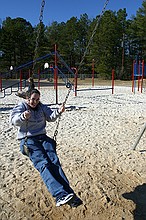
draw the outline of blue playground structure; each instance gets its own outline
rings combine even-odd
[[[62,79],[62,80],[68,89],[72,84],[66,75],[63,71],[64,69],[71,74],[72,77],[74,77],[74,73],[72,70],[66,63],[57,51],[56,51],[38,58],[27,63],[21,65],[21,66],[15,68],[10,72],[5,74],[7,74],[7,75],[11,73],[11,75],[16,73],[20,71],[19,76],[20,76],[20,80],[10,85],[3,88],[2,87],[2,74],[0,77],[0,98],[4,98],[6,95],[10,95],[14,92],[24,89],[27,85],[26,80],[28,79],[23,79],[21,72],[23,69],[27,68],[27,69],[32,67],[33,63],[37,63],[42,60],[44,60],[55,55],[56,55],[61,64],[64,68],[63,69],[57,66],[57,64],[54,64],[54,66],[51,66],[44,70],[39,72],[39,76],[37,72],[37,77],[38,77],[42,76],[40,75],[48,72],[48,70],[49,70],[52,77],[53,78],[55,70],[56,69],[57,69],[58,75],[58,77]]]
[[[133,60],[133,65],[132,80],[132,92],[136,93],[135,92],[136,88],[136,82],[138,85],[138,91],[141,91],[142,94],[143,84],[143,80],[146,75],[146,65],[144,64],[144,60],[139,59],[138,55],[134,61]]]

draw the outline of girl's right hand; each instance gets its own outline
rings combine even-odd
[[[28,110],[24,112],[23,115],[26,120],[30,118],[31,114],[31,111]]]

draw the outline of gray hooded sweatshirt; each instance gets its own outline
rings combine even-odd
[[[44,134],[46,134],[46,121],[50,122],[54,122],[59,116],[60,114],[58,111],[58,109],[53,110],[46,105],[39,103],[35,109],[29,107],[26,102],[22,102],[13,108],[13,109],[10,114],[10,123],[15,126],[18,127],[18,131],[17,138],[20,140],[26,137],[30,137],[39,135]],[[27,110],[31,111],[31,115],[29,119],[27,120],[24,118],[23,113]]]

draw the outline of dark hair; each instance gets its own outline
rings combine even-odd
[[[30,80],[30,82],[34,82],[33,78],[31,77],[27,80]]]
[[[35,93],[36,94],[40,95],[40,91],[36,89],[32,89],[32,90],[26,92],[26,97],[28,98],[32,97],[30,96]]]
[[[29,81],[28,91],[31,90],[35,89],[35,86],[34,81],[32,77],[31,77],[28,79]]]

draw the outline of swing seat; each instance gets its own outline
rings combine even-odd
[[[29,157],[29,151],[26,145],[24,145],[23,148],[23,153],[24,155]]]
[[[20,145],[20,150],[22,154],[29,157],[29,151],[26,144],[26,138],[24,139],[23,140]]]

